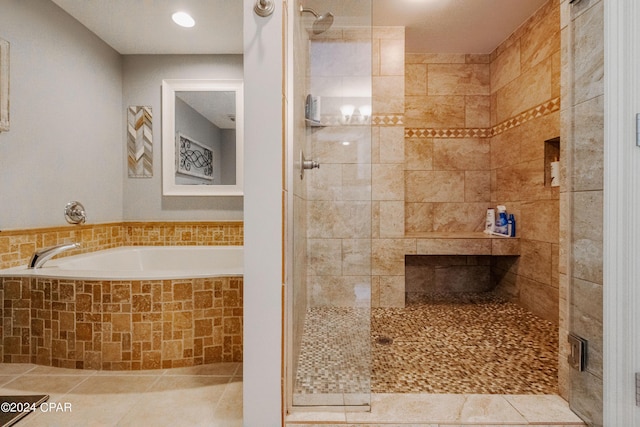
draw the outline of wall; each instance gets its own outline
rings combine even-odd
[[[62,213],[67,201],[78,200],[84,204],[91,222],[122,221],[122,177],[125,170],[123,143],[125,113],[122,107],[122,57],[83,26],[49,1],[31,0],[3,0],[0,16],[0,37],[10,42],[10,131],[0,133],[0,213],[0,230],[61,225],[66,224]]]
[[[491,269],[486,259],[475,257],[445,257],[424,262],[412,257],[406,268],[408,293],[438,290],[466,290],[460,283],[467,282],[467,291],[485,290],[497,283],[498,290],[545,319],[558,323],[558,254],[559,190],[545,184],[545,140],[559,136],[559,75],[560,59],[559,10],[557,1],[550,1],[520,27],[490,55],[438,54],[406,54],[405,164],[405,229],[408,236],[419,236],[425,233],[483,231],[486,208],[505,204],[508,211],[515,214],[521,246],[519,257],[493,257]]]
[[[494,259],[493,272],[497,279],[498,290],[539,316],[557,324],[559,320],[558,272],[559,250],[559,187],[552,187],[545,180],[545,141],[560,136],[560,10],[558,0],[550,0],[493,52],[491,58],[491,122],[492,128],[491,149],[491,200],[493,205],[504,204],[516,216],[518,233],[521,243],[521,256],[516,259]]]
[[[153,107],[153,178],[128,178],[126,169],[120,177],[124,180],[123,211],[124,219],[133,221],[146,220],[239,220],[243,218],[243,197],[196,197],[162,196],[161,169],[161,87],[163,79],[243,79],[243,55],[128,55],[123,57],[123,91],[122,112],[130,105],[144,105]],[[126,141],[124,133],[121,137],[123,147]]]
[[[560,383],[562,395],[568,396],[571,408],[591,425],[603,426],[603,228],[604,148],[604,2],[600,0],[584,0],[571,6],[568,0],[562,0],[562,81],[563,95],[562,121],[563,159],[562,182],[560,198],[561,208],[560,239],[561,243],[560,274],[561,315],[560,334]],[[588,360],[585,371],[581,372],[568,368],[566,358],[570,351],[565,338],[570,331],[588,340]]]

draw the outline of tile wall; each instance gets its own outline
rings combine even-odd
[[[135,281],[91,281],[36,278],[2,278],[0,294],[3,302],[0,351],[3,363],[27,363],[76,369],[123,370],[157,369],[198,365],[217,362],[242,362],[242,277],[219,277],[214,278]]]
[[[45,279],[5,278],[0,281],[0,298],[3,302],[1,330],[2,344],[0,351],[3,362],[31,363],[72,368],[133,370],[188,366],[206,363],[242,360],[242,278],[224,278],[151,281],[69,281]],[[0,233],[0,268],[7,268],[26,264],[34,250],[67,242],[81,242],[82,248],[59,255],[66,256],[127,245],[243,245],[243,222],[128,222],[7,231]]]
[[[559,190],[545,184],[545,140],[560,136],[560,65],[559,6],[557,1],[551,0],[489,55],[439,54],[406,54],[405,162],[405,230],[407,234],[449,231],[479,231],[483,229],[486,209],[503,203],[516,217],[521,246],[521,257],[492,257],[491,278],[504,293],[543,318],[558,323],[558,318]],[[406,285],[411,292],[429,291],[447,281],[459,282],[461,271],[466,270],[468,283],[476,283],[488,274],[476,265],[465,267],[465,259],[454,260],[448,259],[438,270],[441,275],[450,270],[454,275],[436,283],[428,278],[435,268],[424,268],[421,277],[415,265],[410,266],[412,277],[420,279],[424,286]]]
[[[560,9],[558,0],[550,0],[491,54],[491,121],[493,132],[491,140],[491,205],[502,204],[515,214],[521,245],[521,256],[515,259],[494,258],[493,272],[499,290],[539,316],[557,324],[559,320],[558,274],[559,252],[559,187],[552,187],[545,180],[545,169],[549,167],[545,154],[545,141],[560,136]]]
[[[562,395],[569,399],[571,409],[592,426],[603,426],[603,261],[603,249],[604,88],[604,0],[584,0],[572,4],[567,0],[561,0],[562,30],[562,139],[567,142],[561,146],[561,156],[567,160],[561,164],[561,205],[559,274],[560,278],[560,386]],[[588,340],[588,360],[584,371],[571,370],[566,362],[569,349],[566,338],[570,331]]]

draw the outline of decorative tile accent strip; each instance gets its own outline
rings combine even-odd
[[[58,256],[67,256],[128,245],[243,245],[243,221],[214,221],[210,222],[131,222],[104,224],[66,226],[36,229],[0,231],[0,269],[8,268],[26,264],[35,250],[63,243],[78,242],[82,244],[81,248],[64,253]]]
[[[560,108],[560,98],[558,97],[544,103],[538,106],[526,111],[491,128],[405,128],[405,138],[487,138],[495,136],[515,127],[522,125],[527,122],[536,118],[541,117],[559,110]]]
[[[152,165],[152,150],[153,146],[152,141],[152,108],[149,106],[129,106],[127,116],[128,120],[127,141],[128,163],[128,176],[131,178],[147,178],[153,176]]]
[[[242,362],[243,277],[216,277],[192,279],[135,281],[91,281],[37,278],[1,278],[3,304],[0,309],[2,314],[2,362],[7,363],[35,363],[40,365],[78,369],[127,370],[156,369],[189,366],[220,362]]]
[[[390,115],[373,115],[366,120],[360,116],[354,115],[349,123],[345,123],[341,115],[331,115],[327,114],[322,116],[319,126],[347,126],[368,125],[370,124],[376,126],[402,126],[404,123],[404,114]]]

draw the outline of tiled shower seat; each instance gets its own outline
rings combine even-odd
[[[416,255],[484,255],[507,256],[516,256],[520,254],[520,239],[491,235],[486,234],[482,232],[430,232],[426,233],[410,233],[405,236],[416,239]]]

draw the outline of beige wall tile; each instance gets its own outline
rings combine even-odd
[[[602,273],[603,239],[603,191],[598,191],[573,192],[572,234],[573,277],[599,284],[603,284]]]
[[[309,201],[307,209],[308,238],[365,238],[370,236],[371,232],[371,203],[363,201]]]
[[[405,219],[404,209],[405,201],[380,201],[380,238],[399,237],[404,237],[405,229],[404,223]]]
[[[400,76],[381,76],[373,77],[372,81],[373,89],[373,102],[372,109],[374,114],[401,114],[405,112],[404,85],[404,75]]]
[[[433,139],[429,138],[405,138],[405,170],[429,170],[433,169]]]
[[[416,239],[377,239],[372,241],[372,274],[383,276],[404,276],[404,261],[405,255],[416,253]]]
[[[342,169],[341,178],[342,176],[341,199],[344,200],[361,200],[363,201],[370,200],[371,196],[371,164],[366,164],[357,163],[353,164],[345,164],[341,165]],[[323,164],[320,169],[325,168]]]
[[[484,230],[486,215],[486,211],[488,207],[488,203],[434,203],[433,212],[433,231],[439,232],[452,231],[480,231]]]
[[[429,255],[487,255],[491,254],[491,239],[450,239],[416,239],[416,254]]]
[[[341,251],[342,255],[342,274],[347,275],[368,275],[371,271],[371,239],[344,239],[341,241],[342,247]]]
[[[465,202],[491,202],[491,171],[475,171],[465,170],[465,181],[464,198]]]
[[[433,166],[434,170],[490,170],[490,141],[487,139],[471,138],[453,139],[443,139],[435,138],[433,142]]]
[[[387,127],[380,127],[380,144],[379,148],[380,152],[380,163],[404,163],[404,127],[400,126],[389,126]]]
[[[490,95],[490,70],[488,65],[484,64],[429,64],[427,70],[427,95]]]
[[[380,75],[387,76],[404,76],[405,72],[404,63],[404,37],[397,39],[380,39]]]
[[[525,239],[521,238],[521,257],[518,270],[518,274],[534,281],[547,285],[551,285],[551,266],[552,262],[551,257],[552,256],[551,243]]]
[[[445,53],[407,53],[406,56],[407,63],[437,64],[447,64],[458,63],[462,64],[466,62],[466,54],[457,54],[453,53],[449,54]]]
[[[405,203],[405,233],[420,232],[428,232],[433,231],[433,203]]]
[[[470,128],[486,128],[490,127],[490,96],[465,96],[465,127]]]
[[[491,73],[491,79],[490,84],[492,93],[496,92],[517,78],[521,74],[520,59],[520,44],[516,43],[503,52],[492,62],[490,67]]]
[[[372,200],[390,200],[403,201],[405,196],[404,181],[404,164],[374,164],[372,167]]]
[[[405,201],[409,202],[460,202],[464,201],[464,171],[406,171],[405,175],[406,185]]]
[[[512,81],[497,91],[497,122],[500,123],[542,103],[550,99],[552,91],[551,85],[552,81],[551,64],[551,59],[547,59],[529,70],[523,73],[516,79]]]
[[[602,35],[604,27],[604,1],[599,1],[575,19],[575,28],[573,54],[574,58],[574,81],[572,86],[575,105],[597,96],[602,95],[604,91],[604,39]]]
[[[405,95],[418,95],[427,96],[427,64],[405,64]]]
[[[573,128],[573,173],[569,178],[572,189],[577,191],[594,190],[599,190],[603,189],[604,163],[604,96],[599,96],[574,107],[574,119],[582,125]]]
[[[405,278],[403,274],[402,276],[380,276],[379,293],[379,307],[404,307],[405,303]]]
[[[464,127],[465,123],[465,100],[464,96],[406,96],[405,123],[405,127],[442,128],[453,128]]]
[[[522,68],[524,70],[531,68],[547,58],[550,57],[560,49],[560,29],[559,25],[560,17],[560,7],[555,7],[550,10],[548,15],[532,24],[529,30],[523,34],[520,40]]]
[[[339,275],[343,272],[341,270],[342,262],[342,241],[339,239],[307,239],[307,250],[308,274],[319,276]]]
[[[518,236],[524,239],[528,239],[542,241],[550,243],[557,243],[559,240],[559,232],[560,204],[558,199],[553,200],[522,201],[520,217],[516,220],[518,225],[523,224],[517,228]]]

